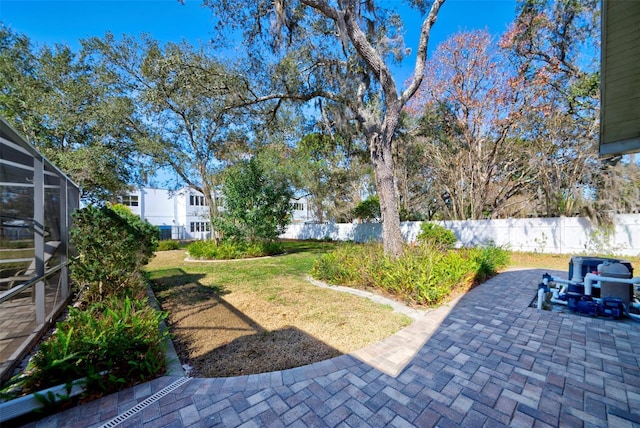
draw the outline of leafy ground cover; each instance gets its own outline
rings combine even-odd
[[[0,400],[10,400],[57,385],[70,385],[80,379],[85,389],[81,397],[71,398],[64,395],[46,397],[44,413],[79,401],[92,399],[156,377],[165,372],[165,334],[158,328],[164,314],[152,308],[147,299],[147,285],[140,268],[155,254],[159,233],[158,229],[134,215],[124,206],[88,206],[74,213],[74,228],[71,233],[72,243],[78,255],[71,261],[70,270],[75,288],[74,303],[40,342],[22,370],[1,386]]]
[[[464,292],[497,273],[498,269],[504,267],[508,264],[509,253],[504,249],[494,246],[472,248],[452,249],[450,243],[426,242],[420,244],[407,246],[402,256],[396,259],[392,259],[385,255],[381,245],[377,243],[360,244],[346,243],[339,245],[336,249],[322,255],[314,264],[312,271],[314,277],[336,285],[344,285],[371,290],[380,290],[408,304],[426,306],[436,306],[447,301],[453,296]]]

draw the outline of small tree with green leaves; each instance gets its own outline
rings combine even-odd
[[[222,190],[224,199],[224,210],[220,218],[215,220],[215,226],[223,235],[225,239],[253,241],[267,241],[274,240],[283,232],[291,220],[292,206],[290,202],[293,194],[287,180],[275,174],[268,174],[255,157],[248,161],[243,161],[227,170]]]
[[[376,195],[370,196],[366,199],[360,202],[355,208],[353,212],[354,216],[364,221],[371,222],[376,222],[380,221],[381,216],[380,203],[379,197]]]

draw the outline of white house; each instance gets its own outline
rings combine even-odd
[[[161,227],[161,239],[208,239],[211,235],[209,220],[209,210],[205,203],[204,195],[198,191],[187,187],[173,191],[165,189],[148,188],[144,187],[122,197],[122,204],[128,206],[132,212],[152,224]],[[293,210],[293,216],[292,223],[302,223],[314,220],[311,216],[306,198],[292,200]]]

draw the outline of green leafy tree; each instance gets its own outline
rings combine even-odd
[[[354,216],[362,220],[367,221],[378,222],[380,219],[380,205],[379,198],[375,195],[369,197],[358,204],[354,210]]]
[[[0,26],[0,113],[50,160],[72,178],[82,188],[83,198],[94,201],[108,199],[126,190],[143,175],[144,165],[140,156],[140,124],[135,118],[133,105],[128,98],[114,94],[112,85],[103,69],[88,63],[85,57],[73,53],[69,47],[62,45],[51,47],[34,48],[27,37],[15,33],[4,26]]]
[[[370,192],[371,175],[371,168],[367,161],[366,148],[356,142],[351,142],[346,139],[336,135],[329,135],[318,132],[312,132],[303,136],[292,151],[287,164],[295,187],[307,195],[314,217],[321,222],[325,221],[350,222],[353,217],[353,210],[360,199],[360,195],[363,191]]]
[[[230,239],[254,241],[266,241],[275,240],[285,229],[291,218],[292,206],[290,202],[293,194],[288,183],[285,179],[267,173],[255,157],[247,161],[242,161],[227,170],[222,188],[224,200],[224,209],[214,223],[217,228],[222,231],[226,239]]]
[[[222,37],[231,33],[243,35],[248,60],[247,66],[252,74],[260,79],[261,86],[246,99],[246,103],[267,102],[278,103],[283,100],[304,101],[316,100],[315,104],[329,129],[353,129],[366,141],[375,174],[376,189],[380,199],[383,222],[383,239],[385,252],[393,257],[399,256],[403,250],[395,183],[392,144],[399,122],[402,109],[422,83],[429,35],[443,0],[432,1],[430,9],[422,0],[409,3],[424,20],[418,30],[419,40],[415,56],[414,76],[404,89],[400,89],[392,74],[390,65],[405,58],[410,52],[404,46],[402,20],[394,8],[386,8],[384,1],[356,1],[332,2],[324,0],[301,0],[286,2],[282,0],[242,0],[218,2],[205,0],[204,4],[211,8],[219,19],[217,29]]]
[[[108,70],[116,83],[118,92],[129,98],[136,108],[136,114],[145,118],[145,126],[141,131],[145,136],[145,152],[158,167],[168,167],[188,186],[199,191],[204,195],[212,220],[218,216],[218,203],[215,190],[219,184],[218,173],[223,167],[240,159],[252,150],[248,129],[253,117],[249,109],[235,108],[237,99],[246,91],[245,81],[226,64],[219,61],[205,49],[197,49],[186,42],[162,44],[148,36],[135,37],[127,36],[117,39],[109,32],[103,39],[93,38],[85,44],[94,62]]]

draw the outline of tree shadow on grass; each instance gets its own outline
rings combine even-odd
[[[169,269],[155,271],[149,276],[154,292],[158,295],[165,299],[181,296],[185,302],[196,303],[229,293],[224,288],[217,285],[202,285],[199,281],[207,275],[200,273],[188,273],[180,268],[171,268]]]
[[[153,289],[163,309],[169,312],[167,321],[177,351],[182,364],[187,364],[193,367],[192,375],[200,377],[225,377],[269,372],[288,369],[318,362],[341,355],[339,351],[294,326],[285,326],[271,332],[223,298],[229,292],[219,287],[202,285],[199,281],[206,275],[200,274],[189,274],[177,268],[153,273],[151,280]]]
[[[230,343],[211,350],[203,355],[191,361],[196,376],[213,378],[218,377],[227,377],[270,372],[289,369],[315,363],[339,356],[341,352],[301,330],[293,326],[287,326],[274,331],[257,331],[251,334],[239,337]]]

